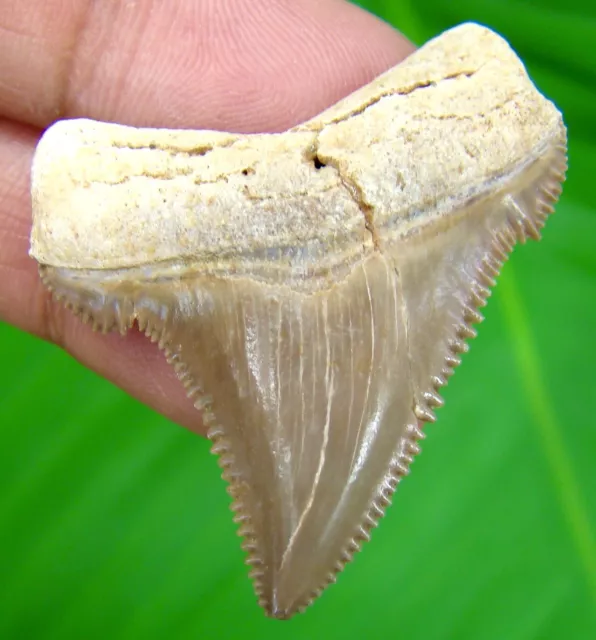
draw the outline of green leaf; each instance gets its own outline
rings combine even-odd
[[[429,433],[411,476],[401,485],[393,505],[366,549],[307,613],[285,624],[265,619],[252,596],[220,472],[206,442],[168,423],[48,345],[7,326],[0,327],[2,399],[0,403],[0,638],[15,639],[274,637],[368,638],[387,637],[515,640],[596,637],[596,421],[590,402],[595,392],[596,330],[596,209],[593,186],[596,163],[596,4],[591,1],[474,0],[372,1],[359,3],[389,21],[418,43],[459,22],[474,20],[499,30],[524,58],[535,81],[563,110],[570,134],[570,170],[562,199],[540,242],[518,248],[503,272],[471,350],[445,392],[446,404]]]

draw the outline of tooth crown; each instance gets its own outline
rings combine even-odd
[[[97,330],[125,332],[135,322],[162,348],[201,413],[224,473],[258,600],[269,615],[284,619],[305,608],[336,577],[377,524],[419,448],[423,423],[435,420],[434,410],[443,404],[439,392],[459,363],[501,268],[516,242],[536,239],[559,194],[564,177],[566,134],[559,112],[532,85],[518,59],[502,39],[477,25],[464,25],[441,36],[396,67],[310,121],[283,134],[244,136],[214,132],[147,130],[80,120],[57,123],[41,139],[31,175],[34,220],[31,247],[45,285]]]

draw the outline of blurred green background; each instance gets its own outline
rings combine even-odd
[[[0,639],[271,637],[300,638],[516,639],[596,638],[596,420],[591,402],[596,394],[596,204],[596,4],[591,0],[430,0],[422,1],[374,0],[359,3],[387,20],[418,44],[456,23],[475,19],[502,32],[525,61],[534,80],[563,110],[570,134],[570,169],[562,200],[546,228],[543,241],[519,248],[504,270],[470,353],[444,393],[446,401],[415,465],[371,542],[307,614],[282,623],[265,619],[252,593],[216,460],[207,453],[210,445],[146,409],[54,348],[7,326],[0,326]]]

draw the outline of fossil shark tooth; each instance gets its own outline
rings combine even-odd
[[[438,392],[459,362],[501,266],[516,242],[536,239],[559,194],[566,169],[566,133],[560,112],[532,85],[520,61],[502,38],[483,27],[468,23],[441,35],[397,66],[311,120],[282,134],[242,135],[220,132],[141,129],[85,120],[59,121],[42,136],[32,168],[33,227],[30,247],[46,286],[98,329],[126,331],[134,321],[163,348],[203,416],[228,485],[259,601],[270,616],[286,618],[306,607],[335,578],[376,525],[419,448],[423,422],[435,420],[434,409],[443,403]]]

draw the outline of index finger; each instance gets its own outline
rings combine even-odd
[[[82,116],[134,125],[225,129],[246,132],[282,130],[315,114],[401,59],[414,48],[391,28],[364,11],[341,0],[295,0],[289,3],[266,0],[189,0],[185,2],[133,1],[99,2],[76,0],[20,0],[0,0],[0,115],[43,128],[58,118]]]

